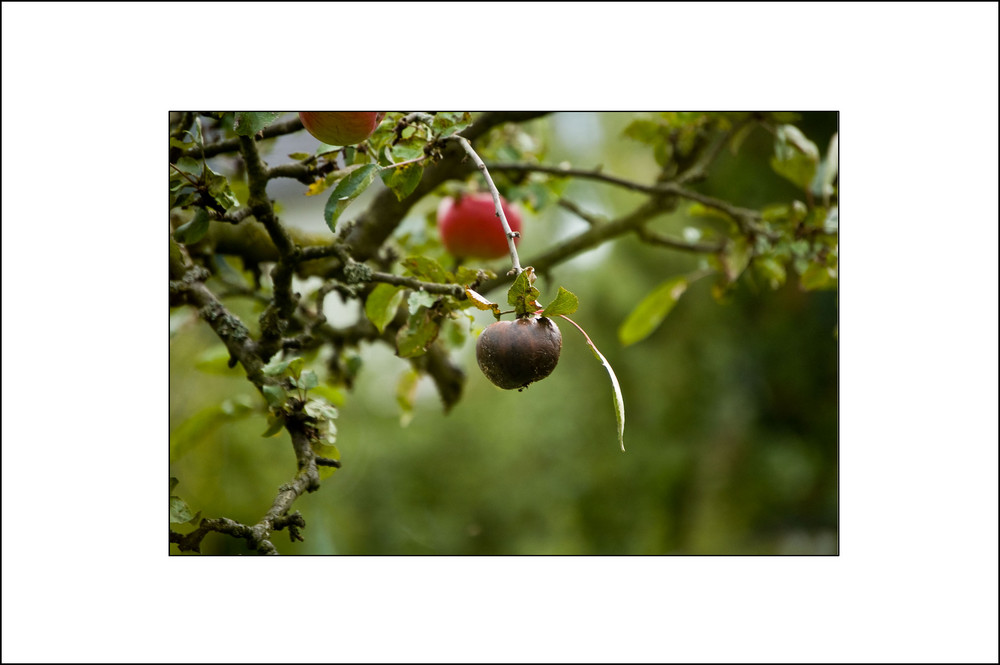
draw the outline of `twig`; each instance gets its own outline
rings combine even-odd
[[[725,242],[716,243],[714,244],[708,243],[686,242],[658,234],[651,231],[644,227],[639,227],[636,232],[640,239],[647,243],[679,250],[701,253],[717,253],[725,248]]]
[[[585,221],[592,226],[599,226],[603,224],[608,220],[603,220],[582,209],[575,203],[567,199],[559,199],[558,205],[573,213]]]
[[[426,282],[410,277],[402,276],[386,273],[373,271],[370,277],[370,281],[379,282],[406,287],[420,291],[424,291],[428,293],[452,296],[458,300],[462,300],[466,298],[465,290],[463,286],[456,284],[444,284],[432,282]]]
[[[483,175],[491,193],[495,206],[496,216],[500,218],[506,236],[512,263],[512,274],[516,276],[523,270],[520,264],[514,240],[519,234],[512,231],[504,213],[499,192],[494,183],[485,164],[472,147],[470,141],[459,135],[455,135],[449,138],[457,141],[474,162]]]
[[[615,176],[603,173],[600,167],[593,169],[584,169],[528,163],[491,163],[487,166],[494,171],[529,172],[546,173],[560,176],[581,178],[601,181],[631,190],[646,193],[656,193],[656,185],[646,185]]]
[[[243,207],[233,208],[221,215],[217,210],[210,208],[206,209],[210,218],[215,221],[220,221],[236,225],[252,215],[251,208]]]

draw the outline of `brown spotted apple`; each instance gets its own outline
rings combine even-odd
[[[548,376],[556,368],[561,350],[562,339],[559,329],[551,319],[532,315],[509,321],[497,321],[486,328],[479,336],[476,346],[477,363],[484,374],[492,383],[503,389],[521,389]]]

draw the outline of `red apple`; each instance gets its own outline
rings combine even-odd
[[[326,144],[340,146],[354,145],[368,138],[375,131],[386,112],[299,112],[299,116],[305,128],[312,136]]]
[[[501,220],[497,215],[492,195],[485,192],[464,195],[457,200],[450,197],[443,199],[437,211],[438,228],[441,239],[446,249],[454,256],[490,259],[502,257],[509,253],[509,248]],[[522,225],[521,215],[517,207],[508,203],[501,196],[501,205],[512,232],[520,232]],[[519,243],[519,238],[514,238],[515,244]]]

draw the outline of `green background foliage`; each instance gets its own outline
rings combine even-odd
[[[573,326],[559,319],[564,351],[553,375],[521,392],[498,390],[481,375],[474,360],[475,334],[495,319],[491,313],[468,308],[441,332],[455,343],[452,356],[467,372],[463,398],[446,414],[429,379],[420,377],[384,343],[365,344],[349,359],[353,388],[319,386],[339,411],[336,437],[343,468],[293,505],[306,518],[305,542],[289,543],[286,531],[271,536],[283,554],[831,554],[838,552],[838,365],[836,273],[816,266],[813,243],[784,243],[752,248],[756,259],[744,273],[752,249],[735,245],[717,265],[705,256],[657,247],[629,233],[558,266],[535,282],[546,304],[564,287],[580,298],[573,315],[615,369],[624,396],[626,454],[619,449],[608,376]],[[195,512],[254,524],[296,469],[287,431],[262,439],[268,425],[261,398],[239,368],[228,369],[214,333],[188,307],[171,313],[170,371],[171,475],[180,481],[173,491]],[[831,139],[837,131],[836,113],[801,113],[779,119],[794,124],[779,140],[758,128],[739,136],[738,152],[725,148],[696,191],[765,213],[768,223],[812,225],[836,233],[822,200]],[[665,163],[683,160],[698,127],[681,113],[672,118],[682,130],[670,141],[661,140],[665,125],[655,114],[564,113],[525,123],[520,131],[506,129],[483,148],[484,160],[519,161],[539,154],[547,165],[565,161],[643,183],[651,183]],[[520,250],[522,266],[558,241],[586,229],[586,223],[553,203],[560,195],[603,218],[618,218],[642,200],[642,195],[591,180],[520,179],[494,171],[498,186],[527,210]],[[648,229],[668,236],[713,241],[725,236],[727,222],[683,202],[675,212],[653,220]],[[448,264],[427,221],[440,197],[432,194],[415,206],[395,237],[400,244]],[[289,196],[277,197],[283,223],[325,230],[324,205],[329,195],[305,197],[306,185],[294,183]],[[683,279],[688,287],[667,303],[645,303],[655,321],[634,322],[636,307],[669,280]],[[203,554],[246,553],[244,541],[214,533],[202,541]],[[265,304],[243,296],[223,300],[244,322],[256,322]],[[802,135],[818,147],[818,162],[805,163],[792,146]],[[359,313],[330,296],[327,315],[349,321]],[[280,163],[295,149],[287,139],[264,156]],[[367,192],[335,214],[350,219],[365,205]],[[731,284],[707,274],[715,268],[742,277]],[[804,189],[815,197],[813,210],[803,213]],[[501,275],[510,265],[501,260],[485,264]],[[396,290],[379,286],[383,309]],[[224,267],[250,280],[235,260]],[[302,132],[297,145],[310,151],[309,137]],[[485,295],[504,303],[504,288]],[[618,337],[632,315],[632,333]],[[323,356],[306,358],[321,370]]]

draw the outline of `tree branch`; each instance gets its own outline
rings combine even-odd
[[[169,542],[177,544],[181,552],[188,551],[200,552],[200,545],[206,535],[212,532],[227,534],[237,538],[245,539],[250,550],[259,552],[263,554],[278,554],[277,550],[268,537],[261,537],[261,532],[256,525],[252,527],[228,518],[217,518],[213,519],[203,519],[196,530],[184,535],[170,529]],[[295,513],[275,519],[272,525],[273,530],[281,530],[287,527],[292,541],[304,541],[298,529],[305,527],[305,520],[297,510]]]
[[[256,219],[263,224],[279,253],[279,260],[271,274],[274,288],[272,302],[260,316],[261,334],[260,355],[266,361],[281,348],[281,341],[288,321],[293,315],[298,301],[291,290],[294,268],[300,257],[300,251],[295,245],[291,237],[278,219],[266,193],[268,170],[259,155],[255,141],[252,137],[239,136],[240,146],[246,164],[249,193],[248,205]]]
[[[647,201],[631,213],[613,221],[593,227],[588,230],[553,247],[528,263],[539,273],[545,273],[557,264],[561,263],[610,239],[635,230],[658,215],[672,211],[671,203],[654,198]],[[485,293],[511,281],[511,276],[503,276],[483,283],[479,291]]]
[[[373,271],[370,275],[369,281],[386,283],[388,284],[407,287],[415,290],[422,291],[433,294],[451,296],[458,300],[462,300],[466,298],[465,290],[462,285],[454,284],[446,284],[422,281],[411,277],[401,276],[388,273],[378,272]]]
[[[603,173],[599,170],[590,170],[567,168],[526,163],[487,163],[489,169],[501,172],[535,172],[600,181],[633,191],[656,195],[673,195],[700,203],[705,206],[724,212],[735,220],[745,219],[753,222],[760,221],[760,215],[757,211],[733,205],[725,201],[687,189],[674,182],[665,182],[652,185],[646,185]]]
[[[241,145],[240,138],[246,137],[237,137],[216,142],[205,145],[203,150],[200,144],[187,149],[181,154],[194,158],[208,158],[220,154],[239,151]],[[286,134],[291,134],[304,128],[297,115],[288,120],[271,124],[262,131],[263,140]]]
[[[251,337],[249,331],[239,318],[232,314],[207,287],[202,281],[208,277],[208,273],[202,268],[185,266],[179,252],[171,252],[171,274],[182,276],[170,282],[171,294],[198,308],[198,315],[206,321],[227,348],[231,357],[242,365],[249,380],[260,390],[269,381],[262,371],[264,363],[257,352],[257,346]],[[170,239],[172,246],[177,246],[174,240]]]
[[[249,195],[248,206],[253,214],[265,227],[282,257],[287,256],[294,249],[294,244],[287,232],[278,220],[266,192],[266,188],[268,180],[268,169],[261,159],[255,142],[252,137],[240,136],[239,140],[247,171]]]
[[[317,167],[311,164],[297,163],[288,163],[275,166],[267,170],[267,179],[284,178],[294,179],[306,185],[312,185],[320,171]]]

